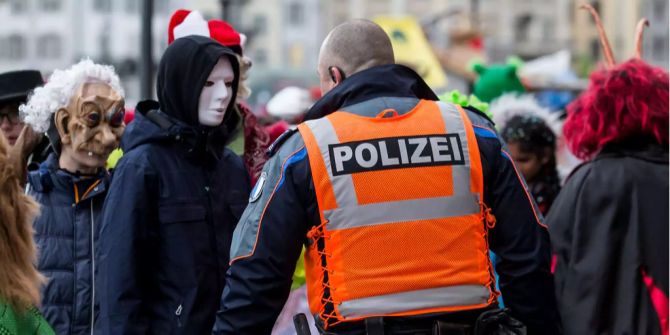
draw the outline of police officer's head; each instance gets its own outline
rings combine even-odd
[[[395,63],[392,46],[389,37],[379,25],[368,20],[356,19],[340,24],[330,32],[322,44],[319,56],[318,70],[322,94],[326,93],[343,81],[346,77],[358,72],[375,66],[391,64]]]

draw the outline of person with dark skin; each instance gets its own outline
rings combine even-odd
[[[510,154],[519,170],[522,174],[542,214],[546,215],[549,211],[553,202],[560,190],[560,179],[556,168],[555,149],[556,137],[553,132],[541,118],[531,115],[516,115],[506,122],[500,133],[508,148]]]

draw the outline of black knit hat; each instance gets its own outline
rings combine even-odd
[[[44,84],[41,73],[35,70],[22,70],[20,71],[13,71],[0,74],[0,104],[16,101],[26,100],[30,92],[35,88]]]

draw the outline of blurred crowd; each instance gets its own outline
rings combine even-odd
[[[314,131],[317,118],[350,106],[341,101],[365,101],[345,88],[380,98],[364,78],[392,85],[412,69],[400,65],[374,64],[356,70],[345,67],[358,55],[324,64],[328,47],[343,42],[329,36],[321,50],[319,74],[321,87],[284,87],[259,111],[245,103],[251,92],[247,82],[254,62],[244,53],[244,36],[223,20],[205,20],[197,11],[179,10],[173,14],[167,33],[169,44],[157,69],[157,101],[148,100],[126,107],[123,88],[113,67],[85,59],[67,69],[56,70],[46,81],[38,71],[23,68],[0,74],[0,292],[0,334],[157,334],[262,333],[266,312],[274,334],[295,334],[294,314],[321,315],[309,320],[309,330],[324,332],[338,314],[315,313],[313,278],[312,229],[297,242],[302,247],[253,261],[261,251],[264,225],[303,220],[294,213],[317,216],[323,201],[315,163],[305,126]],[[493,231],[490,259],[498,285],[488,305],[510,308],[511,315],[528,326],[528,333],[603,334],[668,334],[668,71],[646,64],[638,48],[631,59],[616,63],[601,29],[605,60],[582,92],[532,87],[520,63],[471,65],[476,77],[471,92],[433,92],[426,86],[411,84],[412,97],[456,106],[469,118],[481,150],[484,192],[497,202],[518,184],[531,207],[513,201],[503,210],[484,203],[484,223]],[[525,310],[517,287],[530,287],[548,278],[548,298],[541,298],[546,310]],[[508,251],[526,238],[536,264],[516,262]],[[537,237],[521,236],[524,231],[503,226],[518,215],[519,228],[527,216],[537,223]],[[277,205],[281,185],[291,185],[296,195]],[[354,119],[332,121],[341,136]],[[504,168],[497,160],[513,162],[509,174],[487,171]],[[263,278],[291,274],[281,283],[265,283]],[[500,147],[494,156],[486,156],[485,142]],[[355,334],[350,328],[337,328],[339,320],[332,324],[336,333]],[[377,112],[403,113],[391,103]],[[393,71],[370,75],[386,66],[394,66]],[[303,135],[306,143],[295,145],[297,134]],[[558,314],[537,316],[537,311]],[[636,38],[642,39],[643,22]],[[335,180],[333,171],[322,172]],[[536,325],[549,321],[544,330]]]

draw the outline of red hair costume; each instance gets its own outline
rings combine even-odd
[[[589,160],[573,171],[546,217],[555,258],[555,280],[557,300],[565,334],[645,334],[668,335],[670,331],[668,256],[669,189],[668,126],[668,72],[641,61],[641,38],[646,19],[639,22],[637,36],[637,51],[632,60],[616,65],[597,14],[590,6],[586,6],[594,17],[600,33],[606,59],[605,68],[592,73],[587,91],[568,107],[568,118],[564,126],[564,134],[570,148],[577,156]]]
[[[578,158],[591,159],[607,143],[620,141],[635,136],[653,137],[660,145],[668,146],[669,73],[661,68],[651,66],[641,59],[641,42],[644,25],[649,25],[646,19],[641,20],[638,26],[636,43],[637,51],[633,58],[621,64],[615,64],[612,53],[596,12],[587,6],[596,20],[598,27],[606,58],[606,67],[592,73],[588,89],[567,107],[568,117],[564,126],[564,135],[571,150]]]

